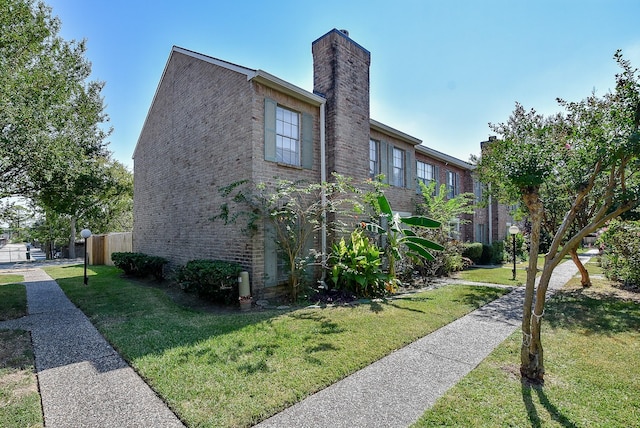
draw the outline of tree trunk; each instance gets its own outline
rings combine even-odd
[[[537,258],[539,249],[540,233],[543,211],[543,205],[536,187],[523,194],[523,200],[529,211],[532,226],[530,240],[529,265],[527,271],[527,276],[523,309],[522,330],[523,338],[521,348],[521,376],[535,382],[542,382],[544,373],[543,362],[543,351],[540,340],[540,317],[532,315],[533,299],[535,291],[535,283],[537,271]],[[540,302],[539,295],[536,304],[536,309]],[[539,316],[541,312],[534,312],[533,313]]]
[[[574,263],[577,267],[581,275],[581,283],[582,287],[589,287],[592,285],[590,279],[589,273],[580,260],[577,251],[577,247],[573,247],[575,248],[571,248],[570,253],[572,259]]]
[[[76,221],[75,217],[72,217],[70,223],[70,229],[69,250],[69,257],[70,259],[74,259],[76,258],[75,249],[76,227]]]

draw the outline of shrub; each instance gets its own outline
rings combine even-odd
[[[155,279],[160,280],[164,279],[164,266],[168,261],[162,257],[146,255],[142,253],[124,252],[115,252],[110,256],[115,266],[123,270],[126,275],[138,277],[145,277],[149,275],[153,275]]]
[[[479,242],[472,243],[468,243],[464,245],[464,249],[461,256],[471,259],[475,263],[479,263],[481,259],[483,251],[483,244]]]
[[[599,243],[603,249],[603,254],[601,260],[601,264],[608,279],[623,281],[626,285],[636,285],[640,284],[640,221],[612,221],[599,239]]]
[[[219,260],[191,260],[186,265],[182,266],[177,269],[175,278],[180,287],[187,292],[196,292],[201,298],[212,301],[230,304],[238,301],[239,292],[238,287],[238,276],[243,269],[241,265],[237,263]]]
[[[482,249],[482,254],[480,259],[480,263],[483,264],[490,264],[493,262],[494,258],[493,250],[493,246],[485,244],[483,244]]]
[[[504,250],[505,246],[503,241],[493,241],[491,249],[491,264],[500,264],[504,262]]]
[[[332,252],[329,259],[331,280],[336,288],[352,292],[359,296],[370,297],[383,296],[388,290],[384,287],[389,278],[382,270],[381,250],[368,239],[361,230],[354,230],[348,243],[343,238],[332,247]]]

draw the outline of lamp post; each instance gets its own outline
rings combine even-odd
[[[84,285],[88,285],[87,268],[87,240],[92,234],[90,230],[88,229],[83,229],[80,233],[82,238],[84,239]]]
[[[516,278],[516,236],[519,232],[519,230],[518,226],[514,225],[513,225],[509,227],[509,232],[512,236],[512,243],[513,265],[513,278],[512,278],[515,282]]]

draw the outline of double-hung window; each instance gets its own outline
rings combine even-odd
[[[276,112],[276,161],[283,163],[298,166],[300,165],[300,117],[299,113],[293,111],[277,105]]]
[[[392,171],[391,184],[398,187],[405,187],[405,152],[402,150],[394,147],[392,153]]]
[[[447,195],[449,199],[453,198],[459,194],[459,174],[455,172],[451,171],[447,171],[447,179],[446,183],[447,187]]]
[[[369,174],[370,178],[374,178],[380,174],[380,155],[379,151],[380,149],[380,145],[378,141],[370,139],[369,148]]]
[[[435,181],[435,169],[434,165],[419,161],[417,161],[417,169],[416,171],[417,181],[423,183],[428,186],[430,183]],[[420,189],[418,185],[418,192]]]
[[[310,113],[295,111],[279,104],[274,100],[265,97],[264,122],[264,128],[265,160],[307,169],[312,169],[314,165],[313,118]]]

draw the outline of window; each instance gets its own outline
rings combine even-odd
[[[281,162],[287,164],[300,166],[300,139],[299,114],[277,105],[276,112],[276,158],[277,162]]]
[[[380,166],[379,159],[380,161],[379,150],[379,142],[374,140],[370,140],[369,149],[369,174],[370,178],[374,178],[380,174]]]
[[[418,161],[417,160],[417,179],[418,183],[421,182],[428,186],[431,182],[435,181],[435,169],[434,165]],[[418,194],[420,191],[420,187],[418,184]]]
[[[278,104],[273,99],[265,98],[264,121],[264,138],[265,160],[312,170],[314,163],[314,144],[313,139],[314,117],[309,113],[299,113]]]
[[[405,183],[405,154],[403,150],[394,147],[392,153],[392,177],[391,184],[398,187],[404,187]]]
[[[451,199],[459,194],[459,174],[451,171],[447,171],[446,185],[447,187],[447,197]]]
[[[481,202],[483,197],[484,189],[484,185],[480,182],[476,180],[474,180],[474,191],[475,199],[476,203]],[[482,241],[477,241],[480,242]]]

